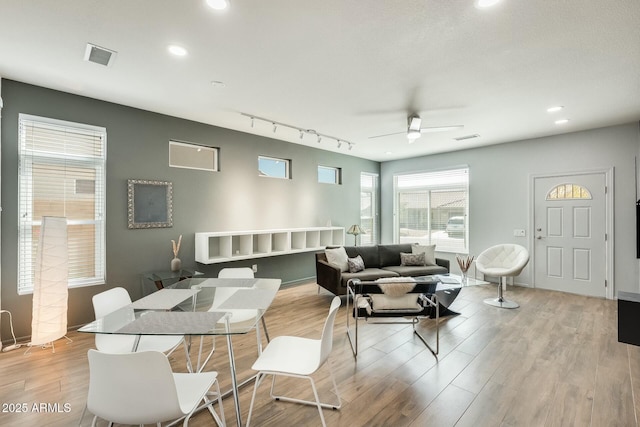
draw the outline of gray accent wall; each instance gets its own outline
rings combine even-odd
[[[379,173],[380,163],[341,154],[222,128],[43,88],[5,79],[1,85],[4,104],[2,115],[2,230],[1,308],[12,311],[16,335],[22,337],[30,335],[32,295],[17,296],[18,188],[17,141],[18,133],[18,114],[22,113],[105,127],[107,131],[107,220],[106,225],[107,285],[70,289],[69,298],[68,324],[73,327],[93,320],[92,295],[112,287],[124,286],[135,300],[142,295],[141,273],[157,270],[168,270],[172,254],[171,240],[184,235],[179,256],[185,267],[194,267],[194,232],[226,231],[323,226],[330,220],[334,226],[349,226],[360,221],[360,172]],[[127,183],[128,179],[170,180],[173,184],[173,227],[162,229],[127,229]],[[221,267],[258,264],[257,277],[280,277],[285,285],[315,278],[315,265],[313,252],[197,267],[214,278]],[[220,172],[211,172],[168,167],[168,143],[170,138],[220,148]],[[258,177],[257,155],[292,159],[292,180]],[[317,179],[318,164],[342,168],[343,185],[318,184]],[[7,321],[2,326],[2,337],[10,336]]]
[[[636,255],[636,228],[635,224],[636,180],[635,162],[640,148],[639,124],[634,122],[616,126],[466,150],[383,163],[381,167],[381,189],[382,243],[390,243],[393,239],[393,178],[395,174],[446,168],[468,165],[470,178],[469,223],[470,234],[469,239],[470,254],[477,256],[484,248],[501,243],[513,243],[520,244],[531,250],[533,231],[530,226],[532,205],[531,180],[536,175],[614,169],[614,195],[613,216],[614,238],[614,296],[619,291],[638,292],[640,288]],[[531,263],[515,282],[528,286],[532,285]],[[456,269],[455,254],[437,254],[452,261],[452,270]],[[513,229],[526,229],[526,237],[513,237]],[[428,143],[428,139],[416,143]]]

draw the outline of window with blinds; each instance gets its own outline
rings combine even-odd
[[[394,178],[395,210],[395,241],[399,243],[406,243],[435,244],[438,251],[447,252],[468,253],[468,201],[469,197],[468,184],[469,168],[456,169],[397,175]]]
[[[66,217],[68,226],[69,286],[74,287],[105,283],[105,206],[106,128],[97,127],[20,114],[19,119],[19,243],[18,294],[32,293],[33,289],[36,250],[43,216]]]
[[[364,233],[359,236],[361,245],[374,245],[378,243],[377,228],[378,230],[378,214],[377,210],[378,190],[378,174],[364,173],[361,173],[361,198],[360,221],[360,226]]]

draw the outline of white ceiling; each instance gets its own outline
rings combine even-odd
[[[595,128],[640,120],[640,0],[504,0],[492,9],[476,9],[472,0],[323,0],[234,0],[226,12],[213,11],[201,0],[0,0],[0,73],[2,77],[237,130],[380,161],[403,158]],[[424,135],[411,145],[403,134],[371,140],[369,136],[405,131],[409,112],[421,115],[423,126],[463,124],[465,129]],[[274,135],[271,123],[256,122],[253,128],[242,112],[330,135],[356,144],[350,152],[325,137],[320,143],[309,135],[301,141],[297,131],[280,127]],[[87,42],[118,51],[114,64],[110,68],[82,61]],[[169,43],[178,43],[189,50],[188,57],[176,58],[166,52]],[[478,133],[481,137],[462,143],[452,138]],[[552,105],[565,105],[563,112],[551,114],[545,110]],[[563,126],[555,125],[554,120],[565,117],[571,120]],[[224,81],[225,87],[213,86],[212,81]]]

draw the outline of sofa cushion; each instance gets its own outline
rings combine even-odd
[[[408,253],[412,253],[411,244],[393,244],[389,245],[378,245],[379,261],[379,267],[394,266],[401,266],[400,252]]]
[[[346,288],[347,281],[351,279],[359,279],[362,281],[373,281],[379,278],[386,277],[398,277],[399,275],[392,271],[383,269],[373,268],[365,268],[364,270],[359,272],[353,273],[346,272],[342,273],[341,278],[342,286]]]
[[[425,265],[436,265],[435,250],[435,245],[419,245],[415,244],[417,245],[412,245],[412,253],[414,254],[425,253]]]
[[[355,273],[361,271],[365,269],[365,265],[363,260],[361,256],[359,255],[358,255],[354,258],[348,258],[349,272],[351,273]]]
[[[447,268],[436,265],[434,266],[430,265],[425,266],[388,266],[383,268],[383,270],[394,272],[401,276],[414,277],[419,276],[441,274],[447,274],[448,272]]]
[[[378,246],[346,246],[345,249],[349,257],[353,258],[359,255],[363,258],[364,264],[366,268],[378,268],[380,267],[378,250]]]
[[[425,260],[425,253],[410,253],[412,254],[402,252],[400,253],[401,259],[401,266],[422,266],[426,265]]]
[[[348,260],[348,256],[346,251],[344,247],[337,247],[339,248],[326,249],[325,251],[327,262],[331,265],[338,267],[343,272],[349,271]]]

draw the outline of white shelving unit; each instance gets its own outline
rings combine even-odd
[[[221,263],[237,260],[265,257],[321,250],[328,246],[339,246],[345,244],[345,227],[313,227],[311,228],[265,230],[226,232],[200,232],[195,234],[195,258],[198,263],[207,264]]]

